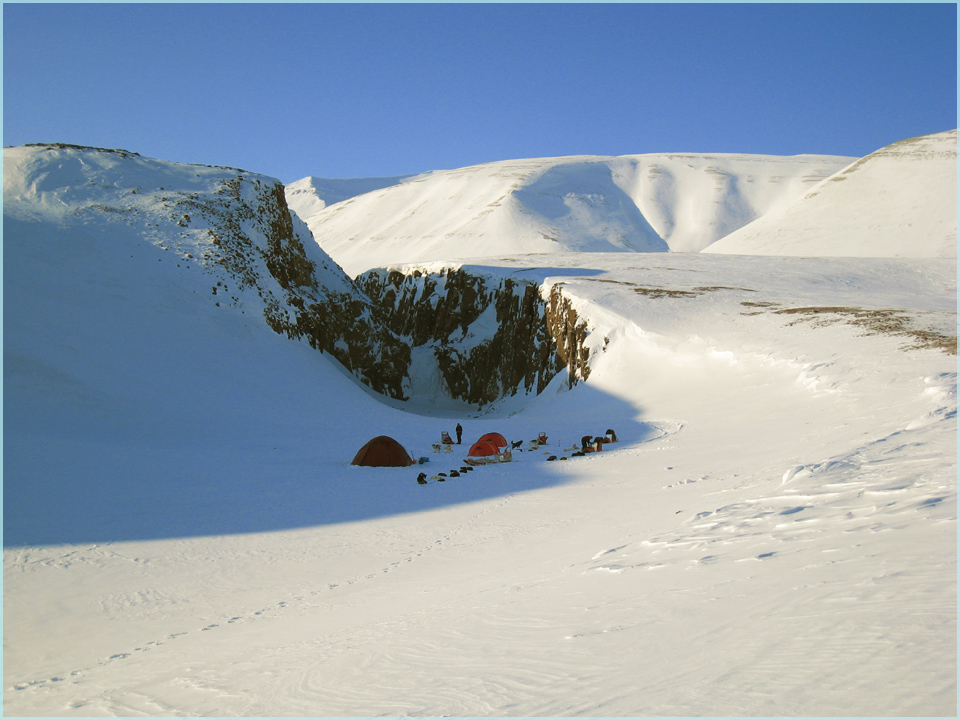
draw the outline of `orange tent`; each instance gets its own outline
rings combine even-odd
[[[415,464],[403,446],[394,439],[387,436],[379,436],[370,440],[358,451],[351,464],[363,466],[385,467],[403,467]]]
[[[500,451],[496,444],[489,440],[480,439],[469,449],[468,456],[479,457],[498,455]]]
[[[499,448],[504,448],[508,446],[508,443],[502,435],[498,433],[487,433],[480,438],[477,442],[485,441],[489,441],[496,445]]]

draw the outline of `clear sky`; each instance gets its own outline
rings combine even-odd
[[[3,145],[58,142],[126,149],[166,160],[238,167],[291,181],[310,175],[334,178],[392,176],[507,159],[585,154],[618,155],[657,152],[730,152],[787,155],[805,153],[861,156],[900,139],[957,128],[957,8],[956,4],[3,4]]]

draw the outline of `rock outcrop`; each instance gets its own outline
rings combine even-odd
[[[248,324],[259,316],[273,331],[329,354],[371,390],[394,399],[409,399],[414,359],[442,378],[442,392],[471,404],[486,405],[509,395],[539,393],[566,367],[572,383],[587,377],[586,327],[559,290],[547,291],[533,281],[512,277],[508,271],[470,271],[459,267],[373,270],[353,281],[313,240],[306,225],[288,209],[283,186],[275,179],[233,168],[178,164],[147,158],[132,152],[56,144],[4,149],[4,223],[13,249],[42,237],[51,257],[102,257],[107,264],[118,255],[133,260],[130,270],[145,288],[175,287],[185,313],[213,307]],[[80,290],[101,293],[96,266],[84,267]],[[153,296],[136,300],[153,304]]]
[[[17,230],[8,236],[8,242],[34,242],[34,236],[49,237],[47,244],[52,255],[127,254],[145,259],[157,247],[175,263],[178,275],[169,281],[197,291],[205,286],[206,303],[244,315],[261,315],[270,328],[289,337],[305,339],[313,347],[330,354],[368,387],[391,398],[405,398],[409,385],[410,348],[386,328],[377,308],[314,242],[306,226],[287,209],[283,185],[275,179],[233,168],[181,164],[146,158],[127,150],[94,148],[56,143],[4,149],[4,225]]]
[[[264,304],[263,315],[272,329],[293,338],[304,338],[315,348],[330,354],[373,391],[395,398],[405,399],[410,356],[409,347],[386,328],[379,311],[332,261],[311,259],[305,252],[313,240],[296,231],[280,182],[270,185],[241,177],[225,179],[215,193],[217,198],[182,196],[173,199],[173,217],[185,209],[191,210],[209,222],[210,246],[202,257],[205,261],[219,264],[228,271],[241,288],[255,287]],[[279,288],[263,283],[258,267],[261,260]]]
[[[566,367],[572,384],[587,377],[586,352],[582,347],[587,328],[558,291],[550,291],[545,299],[539,284],[505,275],[482,274],[455,267],[443,268],[435,272],[422,268],[370,270],[356,278],[359,288],[379,305],[389,328],[415,348],[430,347],[449,396],[472,404],[485,405],[506,396],[521,393],[540,393],[554,377]]]

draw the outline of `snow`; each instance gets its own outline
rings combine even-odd
[[[296,181],[287,185],[285,194],[289,208],[308,224],[313,216],[328,206],[362,194],[397,184],[411,176],[402,176],[381,178],[327,179],[310,176]]]
[[[589,156],[512,160],[428,173],[315,210],[316,205],[301,214],[319,243],[351,276],[386,265],[534,253],[698,251],[756,218],[787,205],[817,183],[850,164],[855,158],[809,155],[791,157],[724,154],[687,154],[649,154],[617,157]],[[306,179],[288,187],[299,193]]]
[[[148,715],[348,716],[953,715],[956,711],[956,261],[952,258],[775,257],[694,253],[572,252],[488,257],[480,248],[456,264],[475,272],[513,274],[562,289],[591,327],[591,375],[571,389],[562,374],[537,398],[513,398],[487,410],[383,404],[316,350],[273,333],[247,303],[213,305],[208,271],[191,263],[147,219],[133,224],[87,210],[102,192],[86,175],[46,185],[8,149],[4,158],[5,316],[4,714],[61,716]],[[470,442],[490,430],[521,441],[549,434],[543,450],[514,452],[514,461],[419,486],[415,477],[459,468]],[[395,470],[348,465],[367,438],[391,434],[427,464]],[[570,447],[614,428],[620,441],[586,457],[572,457]],[[466,444],[438,454],[431,446],[460,421]],[[437,378],[423,375],[411,386],[435,394]],[[179,166],[168,168],[183,190],[189,181]],[[145,186],[155,167],[128,186]],[[930,228],[915,224],[907,243]]]
[[[896,257],[957,257],[957,133],[952,131],[901,141],[859,160],[811,189],[792,204],[764,216],[706,248],[705,252],[777,255]]]

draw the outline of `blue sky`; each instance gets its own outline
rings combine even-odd
[[[514,158],[587,154],[618,155],[654,152],[735,152],[786,155],[805,153],[862,156],[894,141],[957,127],[957,7],[953,4],[374,4],[5,4],[3,8],[3,145],[56,142],[123,148],[166,160],[241,167],[290,182],[308,175],[334,178],[392,176]]]

